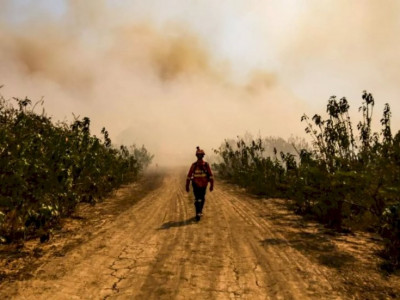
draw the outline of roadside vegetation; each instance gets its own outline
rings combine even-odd
[[[93,204],[102,199],[114,189],[125,183],[135,180],[139,174],[151,162],[152,157],[144,146],[140,147],[135,146],[114,148],[108,133],[104,127],[101,132],[102,137],[98,138],[90,133],[90,118],[75,119],[72,124],[62,123],[55,123],[43,112],[39,114],[35,112],[30,100],[14,98],[15,102],[0,97],[0,242],[9,242],[24,239],[39,235],[42,241],[48,239],[51,228],[57,224],[61,217],[70,215],[78,203],[85,202]]]
[[[362,115],[361,121],[354,126],[349,115],[349,104],[346,98],[337,99],[334,95],[329,99],[326,110],[326,117],[316,114],[311,118],[304,114],[300,120],[306,124],[305,130],[310,135],[312,145],[310,149],[302,143],[293,143],[293,150],[289,152],[277,144],[271,154],[268,150],[272,141],[267,139],[246,139],[238,137],[237,140],[227,140],[215,151],[220,161],[214,165],[220,177],[246,188],[250,192],[268,197],[281,197],[293,200],[293,207],[297,213],[311,215],[327,226],[338,231],[357,229],[379,232],[383,238],[385,247],[383,255],[388,261],[386,269],[400,268],[400,131],[393,135],[390,122],[391,114],[389,103],[385,105],[381,121],[381,130],[373,133],[372,124],[373,111],[375,102],[372,94],[363,91],[362,102],[359,111]]]

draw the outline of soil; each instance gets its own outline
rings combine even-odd
[[[204,215],[198,223],[194,218],[193,195],[184,190],[185,170],[174,170],[149,172],[140,181],[123,187],[104,201],[94,206],[80,205],[72,217],[63,220],[59,229],[54,231],[49,241],[45,243],[33,240],[17,245],[0,245],[0,299],[400,299],[400,274],[386,274],[380,269],[381,259],[377,254],[382,248],[382,241],[372,233],[354,232],[350,234],[340,234],[329,231],[321,225],[297,216],[287,208],[287,201],[280,199],[266,199],[250,196],[237,187],[217,181],[213,193],[207,192]]]

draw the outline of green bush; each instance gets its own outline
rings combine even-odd
[[[139,172],[149,164],[152,158],[145,148],[137,148],[133,146],[129,149],[123,145],[118,149],[112,147],[108,132],[104,127],[102,131],[103,139],[98,138],[90,133],[90,118],[76,119],[72,124],[60,123],[53,123],[50,117],[43,114],[36,114],[31,106],[31,101],[27,99],[15,99],[17,108],[1,97],[0,104],[0,237],[9,241],[31,235],[37,231],[49,228],[56,223],[61,216],[69,215],[79,202],[85,202],[94,203],[106,196],[109,192],[123,183],[133,180],[138,176]]]
[[[293,146],[297,153],[281,153],[278,159],[276,149],[273,154],[266,154],[262,139],[244,141],[240,139],[235,143],[227,141],[216,151],[222,161],[214,166],[221,177],[245,187],[251,192],[273,197],[293,198],[296,212],[304,214],[310,213],[327,226],[339,230],[348,229],[355,222],[361,222],[364,215],[370,222],[368,230],[382,226],[380,231],[385,238],[385,250],[392,261],[398,265],[400,237],[398,233],[398,208],[400,204],[400,131],[393,137],[390,123],[391,117],[390,105],[385,105],[381,122],[382,128],[380,132],[372,132],[372,114],[375,103],[373,95],[364,91],[362,95],[362,104],[359,110],[362,114],[362,120],[356,125],[359,134],[355,134],[349,114],[349,104],[346,98],[337,99],[334,95],[328,101],[326,119],[316,113],[311,119],[305,114],[301,119],[306,125],[305,131],[311,136],[312,150]]]
[[[400,204],[390,206],[385,209],[382,215],[382,225],[380,230],[381,234],[384,239],[385,247],[384,253],[390,262],[394,267],[400,267]]]

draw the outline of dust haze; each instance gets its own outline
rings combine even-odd
[[[62,7],[61,12],[45,10],[51,1],[26,1],[18,6],[14,1],[1,0],[0,25],[0,83],[5,85],[0,92],[5,98],[29,96],[34,102],[44,97],[46,112],[56,120],[72,120],[72,114],[91,117],[93,134],[99,135],[101,127],[105,126],[109,131],[114,144],[143,144],[156,156],[154,161],[160,165],[187,164],[193,160],[195,147],[199,144],[208,154],[225,139],[248,132],[265,136],[304,136],[300,116],[304,113],[322,112],[330,95],[348,96],[354,109],[359,105],[362,89],[368,89],[377,97],[379,114],[384,102],[392,103],[395,130],[399,129],[400,111],[398,100],[400,89],[397,83],[400,68],[399,51],[399,4],[394,1],[375,2],[319,1],[306,1],[300,5],[294,1],[233,1],[230,5],[208,1],[170,1],[168,6],[158,1],[124,3],[120,1],[58,1]]]

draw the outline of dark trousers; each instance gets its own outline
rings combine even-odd
[[[204,206],[205,201],[206,187],[199,187],[194,184],[192,185],[195,198],[195,203],[196,215],[203,212],[202,211]]]

